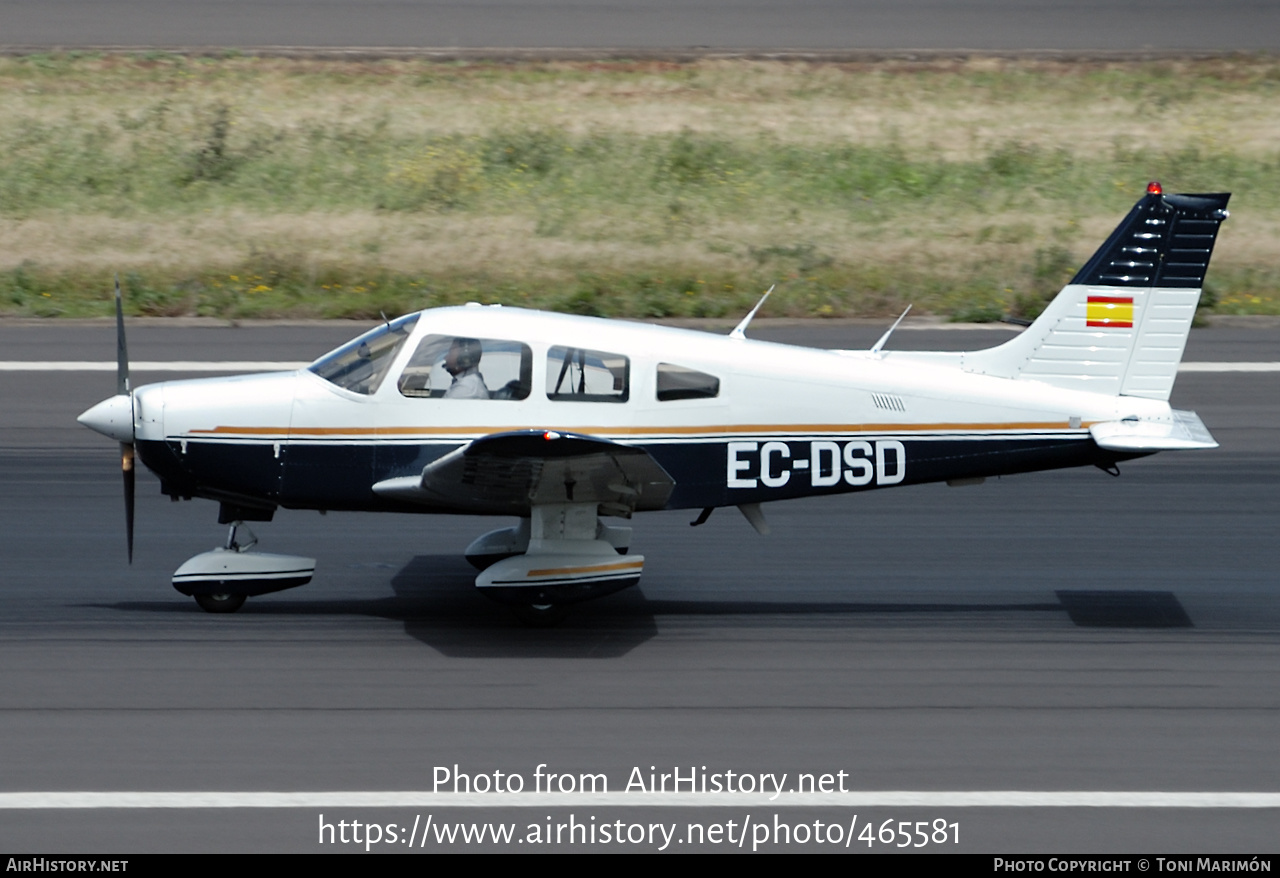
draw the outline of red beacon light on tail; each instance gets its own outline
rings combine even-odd
[[[1148,183],[1146,190],[1148,194],[1161,195],[1163,191],[1161,183],[1157,181],[1152,181]]]

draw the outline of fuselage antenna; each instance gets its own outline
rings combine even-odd
[[[772,292],[776,286],[776,284],[770,287],[755,306],[734,329],[730,334],[730,338],[739,339],[746,339],[745,330],[753,318]]]
[[[879,353],[894,331],[910,311],[912,306],[909,304],[906,309],[893,324],[870,349],[870,353]]]

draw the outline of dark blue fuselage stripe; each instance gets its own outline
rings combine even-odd
[[[1136,456],[1102,451],[1086,433],[1060,434],[1031,433],[1024,435],[1001,434],[917,436],[912,435],[796,438],[768,437],[739,440],[633,443],[648,452],[677,483],[666,508],[692,508],[759,502],[947,480],[984,477],[1114,462]],[[138,442],[143,462],[161,477],[165,491],[176,495],[213,497],[242,496],[288,507],[382,511],[444,512],[465,510],[413,506],[377,496],[370,487],[380,480],[419,474],[426,465],[465,443],[382,443],[364,444],[188,441]],[[883,451],[885,472],[876,472],[875,452],[864,454],[862,445],[845,457],[848,443],[863,443],[874,449],[877,443],[902,445],[904,476],[898,480],[896,448]],[[816,456],[810,442],[836,443],[841,471],[834,485],[815,484],[814,462],[822,464],[816,481],[833,478],[830,448]],[[730,473],[730,441],[756,445],[755,450],[739,452],[738,470]],[[765,444],[773,444],[765,473],[761,457]],[[754,486],[728,488],[730,476]],[[873,476],[864,481],[869,466]]]

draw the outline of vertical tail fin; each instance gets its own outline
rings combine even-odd
[[[963,369],[1009,378],[1041,381],[1058,387],[1167,400],[1171,392],[1221,222],[1226,219],[1229,194],[1165,195],[1155,182],[1108,239],[1028,329],[1002,346],[963,355]]]

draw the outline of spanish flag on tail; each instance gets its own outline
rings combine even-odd
[[[1086,323],[1087,327],[1119,328],[1132,328],[1134,316],[1134,300],[1132,296],[1102,296],[1090,295],[1087,300]]]

